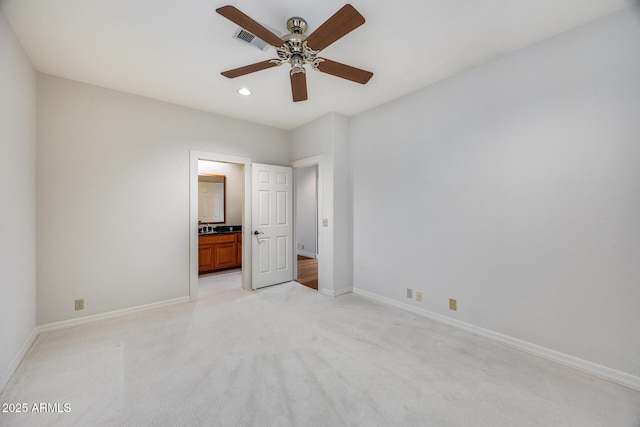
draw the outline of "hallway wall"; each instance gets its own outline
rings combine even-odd
[[[310,166],[293,170],[296,175],[296,191],[295,195],[296,213],[296,248],[299,255],[315,258],[317,245],[317,231],[318,227],[317,212],[317,166]]]

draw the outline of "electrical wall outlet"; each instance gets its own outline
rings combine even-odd
[[[85,309],[84,308],[84,299],[76,299],[75,302],[75,309],[76,311]]]
[[[453,311],[457,311],[457,301],[454,299],[449,299],[449,309]]]
[[[418,301],[422,301],[422,291],[416,291],[416,300]]]
[[[406,293],[407,298],[408,298],[412,299],[413,295],[411,294],[413,294],[413,290],[411,288],[407,288]]]

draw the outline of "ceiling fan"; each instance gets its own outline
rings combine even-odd
[[[307,100],[306,71],[304,65],[308,64],[315,70],[366,85],[374,73],[317,56],[319,52],[358,27],[366,22],[364,18],[351,4],[346,4],[312,33],[306,36],[307,24],[302,18],[292,17],[287,22],[289,34],[279,37],[269,30],[236,8],[229,5],[218,8],[216,12],[233,22],[275,48],[279,58],[260,62],[242,67],[222,72],[223,77],[234,78],[287,63],[291,64],[290,76],[293,101],[295,102]]]

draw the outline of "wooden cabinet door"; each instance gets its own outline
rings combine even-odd
[[[198,258],[199,272],[212,270],[214,267],[214,250],[213,252],[214,246],[212,245],[200,245],[199,247]]]
[[[204,235],[199,237],[199,273],[208,272],[229,268],[240,267],[242,260],[242,233],[231,233],[229,234],[220,234]]]
[[[215,244],[213,252],[214,260],[214,269],[232,267],[237,264],[237,251],[235,242],[233,243],[229,243]]]

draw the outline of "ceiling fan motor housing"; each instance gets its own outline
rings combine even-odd
[[[308,28],[308,26],[305,20],[299,17],[291,17],[287,22],[287,28],[291,33],[298,34],[304,34]]]
[[[322,59],[317,57],[319,52],[308,47],[305,41],[307,37],[305,33],[308,27],[306,21],[298,17],[292,17],[287,22],[287,27],[290,33],[280,37],[284,43],[282,46],[276,48],[279,58],[271,61],[279,65],[286,62],[290,63],[291,67],[290,74],[305,73],[304,65],[309,64],[315,69],[317,65]]]

